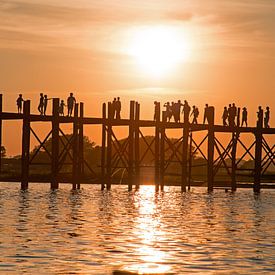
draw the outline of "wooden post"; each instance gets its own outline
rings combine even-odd
[[[22,148],[21,169],[21,189],[23,190],[28,189],[29,175],[29,163],[30,135],[30,101],[28,100],[23,102],[23,118],[22,139]]]
[[[189,149],[189,156],[188,161],[189,159],[188,168],[188,189],[190,192],[191,187],[191,183],[192,169],[192,156],[193,158],[192,153],[192,132],[190,132],[190,136]]]
[[[211,192],[213,191],[214,183],[214,146],[215,142],[214,129],[214,119],[215,111],[213,106],[209,107],[208,116],[208,154],[207,171],[208,191]]]
[[[134,176],[134,127],[135,119],[134,121],[135,115],[135,101],[130,101],[130,113],[129,132],[129,159],[128,170],[129,168],[128,175],[129,175],[128,180],[128,191],[131,191],[132,189],[133,180]]]
[[[238,134],[235,132],[233,132],[232,135],[232,142],[231,159],[231,189],[232,191],[236,191],[237,187],[236,182],[236,156],[237,146]]]
[[[162,113],[162,124],[160,130],[160,166],[160,181],[161,191],[165,190],[164,189],[164,185],[165,169],[165,127],[166,117],[166,113],[164,110]]]
[[[107,169],[106,167],[107,190],[111,190],[112,166],[112,126],[113,119],[112,112],[112,106],[111,102],[108,102],[108,111],[107,130]]]
[[[189,123],[189,117],[185,115],[184,116],[183,134],[182,143],[182,169],[181,186],[181,190],[182,192],[186,192],[186,186],[188,178],[187,168],[188,164],[188,141],[190,124]]]
[[[102,134],[101,159],[101,190],[104,190],[105,186],[105,180],[106,162],[105,164],[106,156],[106,103],[103,103],[102,108],[102,116],[103,120],[102,127]]]
[[[72,186],[74,190],[78,187],[79,183],[79,145],[78,122],[78,102],[74,107],[73,129],[73,156],[72,175]]]
[[[155,119],[156,123],[155,130],[155,187],[156,191],[159,191],[160,169],[160,164],[159,160],[160,150],[160,132],[159,128],[160,124],[160,104],[158,101],[155,105]]]
[[[53,100],[52,119],[52,164],[51,162],[52,168],[52,174],[51,189],[58,189],[59,184],[58,183],[58,174],[59,154],[59,98],[54,98]]]
[[[0,94],[0,174],[1,176],[2,166],[2,149],[1,151],[2,145],[2,108],[3,100],[3,96],[4,95]]]
[[[262,140],[263,120],[263,110],[261,110],[259,116],[258,115],[259,120],[257,121],[257,125],[255,133],[255,142],[256,140],[255,149],[255,155],[254,174],[254,184],[253,188],[256,193],[260,192],[261,186],[261,182],[262,162]]]
[[[140,183],[140,148],[139,144],[140,140],[139,139],[139,129],[140,111],[140,105],[137,101],[136,103],[135,108],[135,177],[136,189],[139,189]]]
[[[84,110],[84,106],[83,102],[80,102],[79,108],[80,106],[79,115],[79,125],[78,123],[79,131],[79,166],[78,164],[79,172],[79,178],[80,180],[77,186],[78,189],[80,189],[80,182],[82,178],[83,180],[84,174],[84,128],[83,124]]]

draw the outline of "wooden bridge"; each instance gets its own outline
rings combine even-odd
[[[30,113],[30,101],[24,101],[23,114],[11,113],[2,111],[2,95],[0,95],[0,145],[2,145],[2,121],[11,120],[23,120],[22,137],[21,177],[21,189],[27,189],[30,178],[30,166],[35,164],[34,159],[42,149],[49,157],[51,189],[56,189],[62,180],[61,169],[65,164],[66,160],[70,159],[71,170],[70,179],[73,189],[81,188],[79,183],[83,182],[85,169],[90,172],[90,180],[101,185],[101,189],[110,189],[117,171],[123,171],[122,175],[128,184],[128,190],[132,190],[133,186],[139,188],[141,176],[146,165],[144,161],[146,154],[150,154],[154,157],[151,167],[154,171],[154,179],[156,190],[164,190],[168,167],[174,163],[178,164],[181,190],[185,191],[193,185],[197,185],[192,179],[192,170],[196,166],[193,162],[195,156],[199,155],[204,162],[200,165],[205,167],[207,177],[204,184],[210,192],[216,187],[221,186],[214,180],[219,170],[223,169],[230,180],[226,185],[234,191],[239,187],[252,187],[256,193],[262,188],[275,188],[273,184],[263,184],[262,180],[267,173],[269,167],[275,164],[275,145],[273,141],[270,145],[265,136],[275,135],[275,128],[263,128],[263,121],[259,121],[256,127],[240,127],[240,109],[238,109],[237,125],[233,127],[214,125],[215,111],[213,107],[209,109],[208,124],[191,124],[188,117],[184,117],[184,123],[165,122],[165,114],[161,111],[160,102],[155,105],[155,121],[140,120],[140,103],[130,101],[130,114],[129,119],[116,119],[112,117],[111,103],[102,105],[102,118],[84,117],[84,103],[75,104],[73,117],[59,116],[59,105],[60,101],[57,97],[53,99],[52,115],[43,116]],[[102,127],[101,137],[102,139],[99,171],[95,171],[84,158],[84,125],[98,125]],[[247,155],[253,162],[254,167],[249,170],[253,178],[253,184],[238,184],[237,179],[240,164]],[[51,129],[44,139],[40,139],[32,127],[32,122],[51,122]],[[128,127],[128,137],[122,141],[117,140],[116,129],[121,126]],[[172,141],[167,135],[168,129],[176,129],[181,132],[180,137]],[[65,124],[73,125],[72,135],[68,138],[59,126]],[[32,134],[39,144],[34,153],[30,155],[30,138]],[[149,142],[141,131],[145,128],[151,128],[154,132],[154,136]],[[225,146],[217,137],[218,133],[227,133],[231,138]],[[254,141],[248,146],[241,138],[244,133],[250,133]],[[195,138],[196,133],[203,133],[203,137],[199,142]],[[51,139],[51,151],[46,148],[45,143]],[[147,148],[141,152],[140,147],[141,140]],[[244,151],[237,159],[238,148]],[[269,172],[269,179],[274,180],[275,175]],[[206,150],[202,149],[204,145]]]

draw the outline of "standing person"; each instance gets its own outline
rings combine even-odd
[[[63,116],[64,116],[64,107],[66,106],[63,99],[62,101],[61,99],[61,102],[59,108],[59,114]]]
[[[179,123],[180,121],[180,115],[181,107],[184,106],[181,102],[181,100],[179,100],[175,103],[174,103],[173,109],[174,107],[174,114],[175,122]]]
[[[73,108],[74,110],[74,105],[76,102],[76,100],[74,96],[73,97],[73,93],[70,93],[70,95],[67,99],[67,100],[68,116],[70,117],[72,116]]]
[[[156,114],[158,103],[157,101],[154,101],[154,121],[156,121]]]
[[[166,123],[168,118],[169,123],[171,118],[170,114],[171,108],[171,107],[169,102],[167,102],[162,106],[165,107],[165,113],[164,120]]]
[[[232,104],[229,104],[228,111],[228,118],[229,126],[232,127],[234,126],[234,110],[232,106],[230,105]]]
[[[43,114],[46,115],[47,105],[48,105],[48,101],[52,99],[53,98],[48,98],[47,95],[44,95],[43,110]]]
[[[40,97],[39,101],[38,110],[40,113],[40,115],[43,115],[44,108],[43,110],[44,106],[44,97],[43,93],[40,93]]]
[[[242,127],[244,123],[247,128],[248,125],[247,121],[248,117],[248,114],[247,109],[245,106],[242,110],[242,121],[241,125]]]
[[[262,127],[263,117],[263,110],[261,106],[258,107],[257,118],[258,118],[257,123],[257,127]]]
[[[209,120],[208,122],[209,112],[209,105],[207,104],[205,104],[204,113],[204,115],[203,124],[205,124],[206,120],[208,124]]]
[[[195,105],[191,108],[193,108],[190,116],[194,115],[193,116],[192,124],[198,124],[198,123],[197,119],[199,114],[199,110]]]
[[[184,122],[189,122],[189,117],[191,109],[191,108],[188,103],[186,99],[185,101],[184,99],[183,110],[182,112],[184,113]]]
[[[236,122],[237,112],[237,108],[234,102],[232,105],[232,109],[233,121],[233,125],[236,126]]]
[[[227,125],[228,114],[228,110],[226,106],[225,105],[222,117],[223,121],[223,126],[227,126],[228,124]]]
[[[117,97],[116,108],[116,119],[120,119],[121,117],[121,113],[120,115],[121,111],[121,104],[120,97]]]
[[[264,127],[266,128],[270,128],[269,124],[270,116],[270,109],[267,105],[264,118]]]
[[[114,98],[111,104],[111,118],[114,119],[116,115],[117,107],[117,100],[118,99]]]
[[[16,101],[18,112],[20,115],[22,112],[22,104],[24,100],[21,93],[20,95],[19,93],[19,95]]]

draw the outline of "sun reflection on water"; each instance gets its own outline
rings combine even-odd
[[[139,215],[136,218],[135,225],[133,229],[133,235],[137,236],[141,245],[135,248],[135,254],[138,255],[140,264],[135,264],[124,268],[128,271],[134,271],[139,273],[137,274],[155,274],[164,273],[166,274],[171,271],[171,266],[165,264],[165,259],[169,258],[169,253],[160,249],[161,245],[160,244],[165,238],[165,233],[161,227],[160,216],[158,212],[158,201],[154,186],[143,186],[139,191],[135,205],[137,207]]]

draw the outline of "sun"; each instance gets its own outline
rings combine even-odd
[[[187,59],[190,53],[190,48],[188,42],[183,33],[180,29],[174,27],[160,26],[154,27],[146,27],[138,29],[134,31],[133,38],[129,46],[128,52],[136,61],[141,70],[148,75],[156,77],[162,77],[174,71],[178,65]]]

